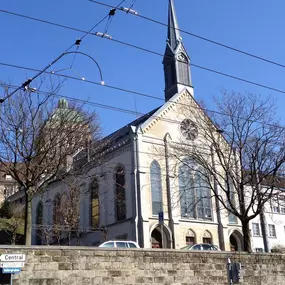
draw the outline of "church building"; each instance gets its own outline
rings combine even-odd
[[[230,250],[230,245],[234,246],[236,250],[242,250],[242,235],[241,226],[238,220],[222,210],[217,210],[215,198],[210,195],[201,196],[203,186],[196,183],[196,176],[192,178],[193,184],[186,186],[187,175],[183,163],[178,162],[171,154],[174,144],[181,143],[201,144],[199,137],[199,130],[195,123],[195,112],[203,112],[195,98],[191,79],[190,58],[182,41],[173,0],[169,0],[169,7],[167,41],[163,62],[165,81],[165,103],[106,137],[104,140],[112,142],[101,165],[90,170],[88,177],[81,184],[82,190],[80,201],[80,225],[82,226],[81,245],[90,246],[96,246],[103,242],[105,238],[109,240],[123,239],[136,241],[143,248],[178,248],[197,243],[209,243],[214,244],[225,250]],[[34,225],[40,220],[43,224],[52,225],[55,202],[46,204],[46,201],[54,201],[59,193],[65,190],[61,182],[54,182],[43,195],[36,196],[33,201],[33,209]],[[106,228],[105,237],[101,231],[93,231],[98,227]],[[196,203],[189,203],[196,197],[203,197]],[[36,229],[33,236],[33,244],[37,243]]]

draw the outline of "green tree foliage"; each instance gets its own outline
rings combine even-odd
[[[6,199],[2,202],[0,210],[0,217],[10,219],[12,216],[12,212],[10,204],[8,200]]]

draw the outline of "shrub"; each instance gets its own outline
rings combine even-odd
[[[285,246],[284,246],[280,244],[277,244],[273,246],[271,250],[272,253],[285,253]]]
[[[0,217],[6,218],[9,219],[11,218],[13,214],[12,215],[12,210],[10,204],[6,198],[2,203],[0,210]]]

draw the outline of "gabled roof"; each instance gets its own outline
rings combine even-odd
[[[107,141],[116,142],[120,140],[122,138],[129,134],[130,130],[130,129],[132,126],[137,127],[139,126],[152,117],[161,107],[161,106],[157,108],[140,117],[133,121],[116,131],[112,133],[103,139],[103,141]],[[162,106],[164,106],[163,104]]]
[[[192,95],[190,93],[187,89],[188,88],[184,88],[181,92],[177,93],[168,101],[160,107],[156,109],[156,111],[150,116],[142,123],[140,127],[142,131],[143,130],[148,129],[154,122],[160,120],[161,118],[167,110],[177,103],[181,96],[185,96],[185,94],[186,94],[192,97],[195,102],[196,102]]]
[[[93,144],[93,150],[95,153],[99,153],[98,152],[102,155],[112,152],[129,143],[130,142],[130,138],[129,134],[130,134],[131,127],[137,127],[143,123],[151,117],[160,107],[158,107],[144,115],[129,123],[118,130],[105,137],[101,140]],[[81,152],[77,154],[74,158],[74,160],[79,166],[85,164],[87,158],[87,154],[86,150],[82,150]],[[92,152],[91,155],[92,157]]]

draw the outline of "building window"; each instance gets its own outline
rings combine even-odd
[[[233,182],[232,178],[231,180],[230,178],[228,186],[230,188],[228,189],[229,191],[230,202],[228,201],[227,203],[229,208],[234,208],[235,208],[236,204],[235,190]],[[229,223],[230,224],[237,224],[238,222],[237,218],[233,213],[229,211],[228,215]],[[231,202],[231,205],[230,203]],[[232,207],[231,206],[232,204]]]
[[[36,244],[38,245],[42,245],[43,233],[43,205],[42,201],[39,201],[39,202],[36,209]]]
[[[100,213],[99,204],[99,187],[97,179],[93,179],[90,185],[90,189],[91,205],[91,227],[94,228],[98,227],[99,223],[99,218]]]
[[[186,245],[192,246],[193,245],[196,243],[196,240],[194,231],[190,230],[189,229],[186,235]]]
[[[4,192],[5,197],[7,198],[11,196],[15,193],[15,187],[13,186],[5,186],[4,189],[3,194]]]
[[[212,244],[212,236],[210,232],[209,231],[205,231],[203,235],[203,243]]]
[[[179,59],[178,64],[178,82],[182,84],[190,86],[190,79],[189,64],[187,58],[184,54],[180,54],[181,59]]]
[[[125,184],[125,172],[123,167],[119,166],[116,171],[115,176],[115,206],[117,222],[118,221],[126,219],[126,203]]]
[[[153,161],[151,164],[150,169],[151,190],[152,200],[152,214],[154,215],[158,215],[159,212],[163,210],[162,207],[162,193],[161,174],[161,170],[160,166],[157,161]]]
[[[277,206],[273,206],[272,208],[272,212],[275,213],[279,213],[279,207]]]
[[[12,180],[12,176],[7,174],[5,176],[6,181],[7,180]]]
[[[55,197],[53,201],[53,224],[56,225],[60,225],[61,223],[62,218],[61,205],[61,196],[58,192]]]
[[[212,219],[212,213],[211,192],[210,188],[206,182],[206,174],[203,173],[201,169],[199,171],[194,162],[190,159],[185,159],[182,164],[179,168],[179,189],[180,199],[181,217],[186,218],[190,218],[210,220]]]
[[[260,235],[260,230],[259,223],[252,223],[252,232],[253,236],[260,236],[261,234]]]
[[[268,225],[269,233],[269,237],[273,237],[276,238],[276,234],[275,225],[270,224]]]

